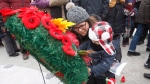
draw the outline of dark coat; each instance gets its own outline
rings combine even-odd
[[[109,5],[108,7],[109,3],[109,0],[72,0],[75,4],[76,5],[83,7],[89,14],[95,14],[101,17],[101,18],[106,17],[106,14],[107,16]]]
[[[95,77],[99,79],[106,79],[107,76],[109,78],[114,77],[114,74],[108,71],[113,63],[114,63],[114,60],[116,55],[111,56],[106,53],[106,51],[102,50],[98,51],[95,51],[97,52],[90,55],[90,56],[92,59],[92,64],[93,65],[89,66],[91,70],[91,77]],[[91,41],[88,41],[84,42],[84,43],[80,45],[78,49],[81,50],[92,50],[91,46],[90,45]]]
[[[136,17],[136,22],[139,23],[146,24],[145,20],[150,20],[150,0],[141,0],[141,3],[139,8],[138,13]]]
[[[113,7],[109,9],[108,17],[107,21],[111,26],[113,30],[114,34],[120,34],[124,32],[125,31],[124,22],[124,9],[122,4],[120,3],[115,3],[117,4]]]

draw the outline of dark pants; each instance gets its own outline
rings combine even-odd
[[[106,80],[104,79],[102,79],[90,78],[87,83],[88,84],[106,84]]]
[[[18,50],[17,44],[16,43],[14,39],[8,31],[5,36],[2,40],[4,43],[4,45],[8,54],[9,55],[13,55],[14,54],[16,50]]]
[[[26,48],[25,50],[20,44],[20,49],[22,54],[26,54],[27,52]]]

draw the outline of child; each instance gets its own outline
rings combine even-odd
[[[129,2],[125,7],[124,11],[125,13],[125,28],[126,32],[124,33],[123,38],[122,46],[125,47],[127,45],[129,45],[129,40],[131,27],[132,29],[134,26],[135,14],[137,13],[137,9],[135,8],[134,7],[134,3],[133,1],[131,5],[131,2]]]
[[[97,22],[92,26],[93,27],[89,29],[89,36],[90,40],[85,42],[79,46],[79,50],[93,50],[94,52],[90,54],[89,54],[92,59],[91,63],[90,61],[89,69],[88,69],[90,74],[89,79],[87,83],[88,84],[106,84],[106,78],[113,78],[116,76],[113,73],[109,72],[109,70],[111,66],[114,62],[114,61],[116,54],[115,54],[116,52],[112,44],[113,36],[112,28],[110,26],[107,22],[101,21],[102,22]]]

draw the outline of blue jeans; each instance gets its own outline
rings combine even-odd
[[[144,28],[144,26],[147,24],[144,24],[138,23],[137,29],[135,34],[133,38],[132,39],[131,43],[130,44],[129,51],[134,52],[135,52],[137,43],[138,43],[139,39],[143,32]]]

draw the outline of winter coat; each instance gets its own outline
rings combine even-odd
[[[72,0],[75,4],[76,5],[83,7],[89,14],[95,14],[101,17],[101,18],[106,17],[106,14],[107,16],[109,5],[108,7],[109,1],[110,0]]]
[[[90,54],[90,56],[92,59],[91,66],[88,67],[91,69],[91,77],[94,77],[98,79],[106,79],[107,76],[109,78],[114,77],[114,74],[110,72],[109,71],[109,70],[111,66],[114,62],[114,61],[116,54],[111,56],[112,55],[107,54],[105,50],[101,50],[99,51],[95,51],[95,53]],[[91,44],[91,40],[89,41],[87,41],[80,45],[78,49],[81,50],[93,50],[90,45]]]
[[[149,20],[150,18],[150,0],[141,0],[141,3],[139,8],[138,13],[136,17],[136,22],[139,23],[146,24],[145,20]]]
[[[4,26],[2,16],[0,14],[0,39],[4,37],[5,36],[4,33],[3,33],[1,28]]]
[[[29,7],[30,5],[30,1],[32,0],[0,0],[0,5],[2,9],[4,8],[8,8],[17,9],[21,7]]]
[[[124,9],[122,4],[120,3],[116,3],[116,5],[114,7],[110,8],[109,9],[108,17],[107,21],[111,26],[113,30],[115,36],[115,34],[120,34],[124,32],[125,31],[124,22]]]

